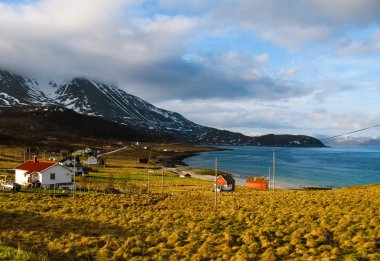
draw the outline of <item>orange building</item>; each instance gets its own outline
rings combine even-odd
[[[246,181],[246,184],[247,188],[258,190],[267,190],[268,188],[268,179],[263,177],[248,177]]]
[[[218,176],[216,182],[217,188],[221,191],[234,191],[235,189],[235,180],[233,179],[231,175],[230,175],[223,174]]]

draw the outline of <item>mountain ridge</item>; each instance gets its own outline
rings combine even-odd
[[[176,141],[170,137],[160,136],[152,136],[147,133],[141,132],[127,126],[98,117],[77,113],[70,109],[55,105],[31,105],[27,106],[12,106],[0,107],[0,142],[4,144],[22,145],[24,144],[33,145],[44,144],[55,145],[62,144],[85,143],[89,141],[93,144],[102,144],[114,141],[115,143],[120,141],[124,142],[128,141],[155,142],[171,142]]]
[[[294,135],[283,137],[275,142],[269,140],[277,136],[251,137],[238,133],[204,126],[194,123],[178,113],[158,108],[140,98],[125,92],[114,85],[109,85],[82,77],[77,77],[62,83],[48,82],[48,89],[53,92],[46,94],[41,90],[39,83],[35,80],[27,78],[5,71],[0,71],[0,105],[7,106],[26,105],[59,105],[79,113],[94,116],[99,116],[111,121],[120,123],[138,130],[149,132],[153,135],[168,135],[180,141],[194,144],[217,145],[248,145],[265,146],[269,144],[273,144],[277,146],[299,146],[318,147],[325,146],[319,140],[312,137],[302,135],[298,136]]]

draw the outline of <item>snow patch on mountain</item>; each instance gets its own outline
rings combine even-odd
[[[26,78],[0,70],[0,105],[6,106],[27,105],[44,105],[48,104],[59,105],[83,114],[94,116],[100,116],[105,118],[143,131],[152,135],[169,135],[179,140],[191,143],[201,144],[250,145],[266,144],[255,137],[249,137],[242,134],[203,126],[197,124],[187,119],[178,113],[160,109],[136,96],[127,93],[113,84],[109,85],[96,81],[83,78],[75,78],[71,80],[60,83],[46,80],[44,81],[37,81],[32,79]],[[301,139],[292,143],[296,146],[309,143]]]

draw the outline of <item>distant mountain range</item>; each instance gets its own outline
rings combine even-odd
[[[356,137],[348,136],[346,137],[341,137],[326,141],[326,145],[331,146],[380,146],[380,138],[366,137]]]
[[[96,116],[119,123],[152,136],[170,136],[177,140],[194,144],[244,145],[271,146],[319,147],[325,145],[316,138],[302,135],[266,135],[258,137],[251,137],[238,133],[202,126],[187,119],[178,113],[160,109],[137,97],[127,93],[115,86],[84,78],[77,78],[61,83],[49,82],[43,85],[38,81],[5,71],[0,71],[0,106],[14,107],[19,106],[37,106],[48,105],[61,106],[84,115]]]

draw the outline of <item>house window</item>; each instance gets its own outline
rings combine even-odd
[[[56,174],[54,173],[50,173],[50,180],[55,180],[56,176]]]

